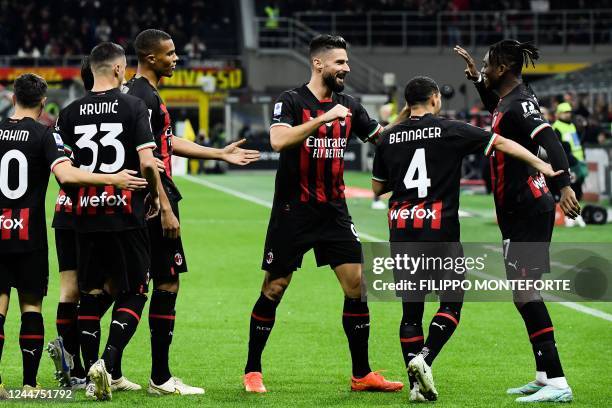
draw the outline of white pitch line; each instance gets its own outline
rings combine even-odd
[[[272,203],[242,192],[199,178],[189,175],[183,175],[182,177],[194,183],[202,185],[210,188],[242,199],[262,206],[268,208],[272,208]],[[575,302],[567,301],[560,301],[562,298],[547,294],[542,294],[550,300],[554,300],[561,305],[579,312],[583,313],[612,322],[612,315],[597,309],[591,308]],[[380,238],[363,232],[359,232],[359,235],[371,241],[380,242],[385,242],[387,241]],[[481,272],[479,273],[489,278],[494,278],[493,276]]]

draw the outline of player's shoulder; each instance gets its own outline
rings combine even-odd
[[[301,87],[296,87],[298,88],[294,88],[282,91],[279,95],[278,99],[281,100],[295,100],[300,98],[300,93]]]
[[[356,97],[352,95],[343,92],[339,92],[335,94],[337,99],[338,103],[346,107],[354,109],[356,107],[360,107],[361,105],[360,100]]]
[[[539,108],[539,104],[537,99],[534,93],[531,88],[524,84],[519,84],[515,90],[514,90],[505,98],[508,110],[515,110],[519,112],[529,111],[529,108]]]
[[[146,101],[150,99],[156,99],[157,95],[157,92],[154,87],[150,84],[146,78],[142,77],[133,77],[123,85],[122,85],[121,89],[122,93],[143,99]]]

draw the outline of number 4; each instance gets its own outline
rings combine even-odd
[[[427,173],[425,155],[425,148],[418,148],[415,152],[404,178],[404,182],[406,189],[418,188],[418,198],[423,198],[427,197],[428,189],[431,185],[431,179],[427,177]],[[418,171],[418,177],[416,177]]]

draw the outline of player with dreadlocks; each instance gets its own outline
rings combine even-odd
[[[454,50],[467,62],[466,77],[474,82],[484,105],[493,115],[492,127],[494,132],[517,142],[535,154],[544,149],[554,170],[567,170],[550,180],[561,192],[560,206],[567,216],[574,218],[580,213],[580,207],[570,186],[569,167],[566,155],[553,129],[540,112],[538,102],[533,92],[522,80],[522,66],[534,65],[539,56],[538,48],[529,43],[523,43],[513,40],[504,40],[490,46],[484,58],[481,72],[477,70],[473,59],[467,51],[457,45]],[[503,153],[495,152],[491,157],[491,176],[498,221],[503,240],[507,279],[538,280],[550,269],[549,248],[555,220],[555,202],[543,176],[533,168]],[[513,300],[525,323],[536,362],[536,379],[521,387],[508,389],[506,393],[522,395],[516,402],[567,402],[573,399],[572,391],[565,378],[556,346],[552,321],[539,291],[513,291]]]

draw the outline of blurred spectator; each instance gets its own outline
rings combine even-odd
[[[36,46],[34,46],[30,38],[26,36],[23,46],[17,51],[17,56],[21,58],[38,58],[42,55],[41,54],[39,50]]]
[[[105,42],[110,41],[112,30],[106,19],[102,19],[99,25],[96,27],[95,32],[95,37],[97,42]]]
[[[191,41],[184,47],[183,52],[188,56],[190,60],[203,60],[205,56],[206,45],[195,35],[191,37]]]

